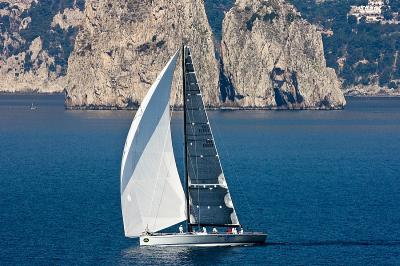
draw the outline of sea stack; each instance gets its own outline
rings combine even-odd
[[[223,62],[223,83],[222,95],[225,101],[234,105],[244,107],[249,107],[301,109],[305,108],[316,109],[342,109],[346,102],[341,89],[341,85],[334,70],[326,66],[322,38],[316,27],[305,21],[293,6],[280,0],[237,0],[234,7],[227,13],[223,22],[223,36],[221,46],[221,50]]]
[[[220,104],[218,84],[219,69],[215,54],[212,34],[202,0],[189,1],[179,0],[173,2],[167,0],[153,1],[148,0],[144,1],[135,0],[127,1],[100,1],[88,0],[85,7],[85,20],[76,40],[74,51],[69,59],[66,90],[66,108],[108,108],[116,109],[135,108],[139,105],[157,76],[171,56],[180,48],[183,42],[193,48],[199,82],[202,86],[206,105],[213,106]],[[182,102],[182,93],[176,93],[177,88],[181,88],[181,70],[176,70],[171,100],[180,106]]]

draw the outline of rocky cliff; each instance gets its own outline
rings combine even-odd
[[[333,69],[326,67],[322,39],[320,34],[315,27],[304,20],[293,6],[279,0],[237,0],[234,7],[227,13],[223,22],[223,36],[221,47],[223,62],[223,81],[222,95],[225,100],[239,106],[252,107],[311,108],[331,109],[342,108],[346,103],[340,87],[340,83]]]
[[[223,25],[222,56],[221,67],[216,60],[213,39],[202,0],[187,1],[183,0],[175,1],[173,5],[169,0],[154,1],[150,0],[109,1],[81,0],[49,1],[33,0],[1,1],[0,6],[0,49],[0,91],[23,91],[56,92],[67,91],[66,106],[70,108],[136,108],[161,69],[183,41],[192,46],[200,83],[204,91],[205,102],[209,106],[217,107],[223,104],[228,106],[273,108],[277,106],[283,108],[340,108],[345,102],[339,89],[340,85],[333,70],[325,67],[321,37],[314,27],[302,19],[293,7],[278,0],[261,1],[241,0],[227,13]],[[174,90],[181,88],[180,68],[177,69]],[[181,104],[181,94],[177,93],[176,104]]]
[[[0,91],[17,92],[35,91],[42,92],[61,92],[64,88],[64,77],[66,73],[67,65],[67,61],[74,42],[74,38],[82,18],[82,13],[76,0],[52,2],[33,0],[16,0],[12,1],[4,1],[0,2]]]
[[[69,60],[69,64],[66,89],[67,93],[66,104],[67,108],[134,108],[138,106],[153,82],[166,63],[184,41],[192,47],[199,80],[202,86],[206,104],[214,106],[219,104],[219,91],[218,86],[219,68],[214,53],[213,37],[207,19],[202,0],[187,1],[183,0],[176,0],[173,5],[169,0],[157,0],[102,1],[88,0],[86,4],[84,13],[85,17],[82,28],[77,37],[74,50]],[[175,76],[174,89],[180,89],[181,77],[179,66]],[[181,103],[181,93],[172,93],[179,96],[175,103]]]

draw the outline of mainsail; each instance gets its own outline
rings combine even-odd
[[[220,162],[218,154],[203,101],[192,60],[191,50],[186,46],[184,49],[184,95],[186,158],[188,180],[189,204],[189,211],[190,215],[189,222],[190,225],[213,225],[218,226],[239,225],[239,223],[228,188]]]
[[[185,206],[185,196],[177,169],[172,145],[170,123],[170,105],[169,101],[174,70],[178,55],[178,51],[170,60],[148,92],[134,118],[125,144],[121,168],[121,201],[124,225],[125,235],[129,237],[136,237],[146,230],[156,232],[178,223],[186,219]]]

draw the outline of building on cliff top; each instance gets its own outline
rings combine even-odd
[[[350,16],[352,15],[356,17],[358,22],[362,17],[365,17],[367,23],[368,22],[376,22],[381,21],[384,19],[382,13],[383,9],[385,6],[385,2],[382,0],[369,0],[368,5],[364,6],[351,6],[351,9],[348,15]]]
[[[367,6],[351,6],[351,10],[349,11],[348,16],[354,16],[357,18],[357,22],[359,22],[361,18],[365,18],[365,23],[376,23],[378,22],[384,24],[399,24],[400,22],[399,17],[397,12],[391,12],[390,0],[369,0]]]

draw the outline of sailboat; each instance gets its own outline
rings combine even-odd
[[[34,106],[33,101],[30,108],[30,110],[36,110],[37,108],[38,107]]]
[[[184,120],[184,190],[178,171],[172,143],[171,130],[170,98],[173,75],[179,55],[179,49],[169,61],[147,93],[134,118],[127,137],[123,153],[121,167],[121,203],[125,236],[131,238],[140,238],[140,246],[235,246],[261,244],[265,242],[267,235],[263,233],[243,231],[232,201],[216,147],[193,63],[191,49],[183,45],[182,50]],[[185,230],[181,224],[178,233],[159,233],[165,229],[184,222]]]

